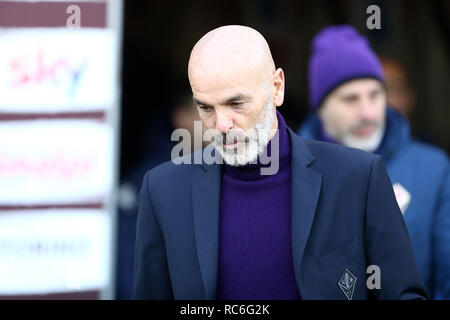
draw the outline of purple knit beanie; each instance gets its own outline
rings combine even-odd
[[[317,34],[312,43],[312,50],[309,62],[309,90],[310,108],[318,108],[322,103],[327,95],[338,86],[347,81],[359,78],[374,78],[384,82],[384,77],[381,64],[376,54],[372,51],[366,38],[362,36],[350,25],[343,25],[339,26],[331,26],[325,28]]]

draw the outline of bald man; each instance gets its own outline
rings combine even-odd
[[[139,197],[135,263],[135,299],[214,299],[227,300],[242,299],[285,300],[308,299],[421,299],[427,296],[415,263],[407,231],[382,161],[379,156],[335,145],[301,139],[287,127],[282,115],[275,109],[283,104],[285,80],[283,69],[276,68],[266,41],[256,30],[242,26],[224,26],[211,31],[201,38],[192,50],[188,67],[188,74],[196,106],[203,124],[211,132],[212,144],[182,161],[176,158],[146,173]],[[206,161],[204,155],[212,151],[215,162]],[[205,160],[198,163],[196,157]]]

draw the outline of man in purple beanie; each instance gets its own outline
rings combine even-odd
[[[300,127],[298,134],[304,138],[336,143],[346,146],[360,149],[380,155],[386,164],[398,204],[403,214],[411,239],[417,264],[431,297],[438,299],[450,299],[450,174],[448,158],[445,152],[433,146],[414,140],[411,136],[409,124],[406,118],[387,106],[384,79],[381,63],[366,41],[353,27],[345,25],[328,27],[319,32],[313,41],[309,67],[309,90],[311,113]]]
[[[302,299],[425,299],[427,294],[415,263],[411,244],[387,174],[380,156],[340,146],[301,139],[287,127],[282,115],[276,109],[283,104],[285,79],[283,69],[275,67],[269,47],[262,35],[255,30],[245,26],[225,26],[210,31],[197,42],[190,55],[188,73],[194,100],[203,124],[212,132],[213,142],[204,149],[182,158],[176,158],[147,172],[140,191],[136,241],[135,270],[135,299],[146,299],[295,300]],[[209,162],[208,155],[219,161]]]

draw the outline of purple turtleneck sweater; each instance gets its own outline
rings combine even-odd
[[[277,111],[279,143],[279,172],[274,175],[260,175],[261,163],[237,167],[223,165],[220,205],[219,236],[218,280],[217,299],[262,299],[266,300],[277,299],[300,299],[299,292],[295,279],[291,249],[291,204],[290,141],[283,117]],[[270,156],[270,141],[267,148]]]

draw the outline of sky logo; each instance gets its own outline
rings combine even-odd
[[[14,58],[10,64],[11,80],[10,85],[16,89],[23,89],[30,86],[40,87],[49,85],[60,90],[65,89],[68,97],[74,97],[77,91],[78,86],[89,63],[87,57],[76,64],[63,57],[55,59],[46,59],[44,52],[41,48],[35,56],[21,57]]]

